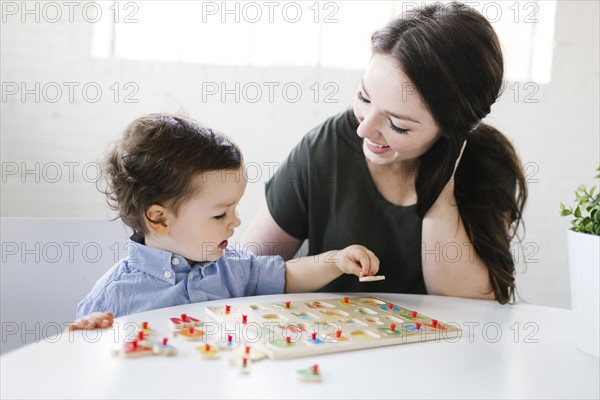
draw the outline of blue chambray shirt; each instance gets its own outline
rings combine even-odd
[[[231,247],[226,248],[222,256],[217,261],[197,263],[191,267],[183,256],[151,247],[129,240],[128,255],[119,261],[98,280],[91,291],[77,306],[76,318],[80,318],[93,312],[103,312],[112,311],[116,317],[160,308],[226,298],[283,293],[285,281],[285,262],[280,256],[270,256],[258,257],[246,250],[237,250]]]

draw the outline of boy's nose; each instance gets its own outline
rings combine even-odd
[[[229,223],[230,229],[233,229],[239,227],[241,224],[241,220],[237,212],[236,212],[234,217],[230,224]]]

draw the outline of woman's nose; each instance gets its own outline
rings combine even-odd
[[[368,138],[370,139],[375,138],[380,135],[376,122],[375,118],[368,115],[366,115],[361,119],[359,119],[359,126],[357,130],[358,136],[362,138]]]

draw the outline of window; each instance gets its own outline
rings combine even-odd
[[[370,55],[370,34],[402,12],[433,1],[296,1],[232,2],[140,1],[135,2],[102,3],[103,11],[113,18],[104,18],[94,26],[93,53],[94,57],[154,61],[267,67],[283,65],[334,68],[363,69]],[[556,1],[494,1],[464,2],[488,18],[499,35],[505,56],[507,80],[549,83],[552,60]]]

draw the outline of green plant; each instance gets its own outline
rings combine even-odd
[[[595,193],[596,188],[594,185],[588,190],[584,184],[578,186],[575,192],[575,203],[568,209],[561,201],[560,206],[560,216],[573,215],[571,230],[578,232],[600,235],[600,193]],[[594,178],[596,179],[600,178],[600,173]],[[595,170],[600,172],[600,166]]]

